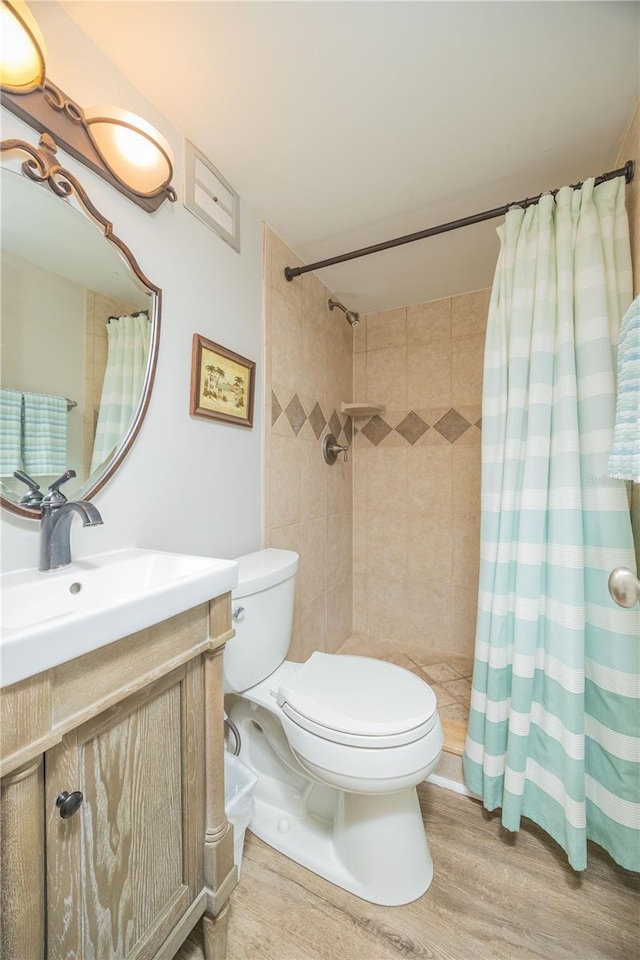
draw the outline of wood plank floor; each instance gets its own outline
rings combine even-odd
[[[478,802],[426,783],[418,789],[435,865],[434,881],[429,891],[418,901],[405,907],[385,908],[366,903],[290,861],[247,832],[241,882],[233,895],[230,914],[228,960],[473,960],[637,960],[640,956],[640,877],[617,867],[599,847],[590,844],[588,871],[574,874],[558,846],[530,822],[516,835],[502,829],[498,814],[488,814]],[[198,930],[176,956],[181,960],[201,960],[203,954]]]

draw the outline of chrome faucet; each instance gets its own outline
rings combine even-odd
[[[98,509],[92,503],[83,500],[69,501],[59,489],[64,482],[76,476],[75,471],[71,469],[49,486],[49,492],[42,500],[41,509],[40,571],[48,571],[71,563],[70,531],[73,514],[77,513],[82,520],[83,526],[101,525],[103,521]]]

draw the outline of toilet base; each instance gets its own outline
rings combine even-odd
[[[332,788],[318,788],[336,793],[334,817],[330,820],[310,812],[305,815],[296,815],[282,807],[276,807],[256,796],[254,817],[249,826],[250,831],[286,856],[320,876],[367,901],[386,906],[402,905],[416,900],[426,892],[433,878],[433,867],[415,788],[410,788],[394,794],[379,796],[349,794]]]
[[[242,738],[241,758],[259,776],[255,792],[255,814],[249,825],[250,831],[288,857],[322,877],[367,901],[386,906],[407,904],[423,895],[433,879],[433,867],[415,786],[387,794],[356,794],[319,782],[304,771],[289,749],[279,724],[263,712],[241,702],[231,713],[240,727]]]

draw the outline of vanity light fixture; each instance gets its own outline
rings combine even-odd
[[[9,91],[17,93],[28,93],[43,86],[45,75],[45,48],[44,39],[34,18],[23,0],[2,0],[0,7],[0,85]]]
[[[84,121],[94,145],[112,173],[132,190],[142,196],[151,196],[168,186],[173,174],[173,157],[169,144],[156,128],[142,118],[121,108],[109,106],[98,106],[84,110]]]
[[[110,106],[101,106],[84,109],[46,77],[44,39],[33,16],[23,0],[0,0],[0,88],[2,105],[42,134],[50,134],[58,146],[98,174],[139,206],[151,213],[166,199],[174,202],[178,197],[170,184],[173,174],[173,159],[170,147],[164,137],[146,120],[124,109]]]

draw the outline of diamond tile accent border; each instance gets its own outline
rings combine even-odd
[[[452,407],[445,415],[438,420],[434,427],[443,437],[451,443],[454,443],[471,425],[468,420]]]
[[[319,440],[326,425],[326,420],[319,403],[316,402],[308,418],[317,440],[318,438]]]
[[[421,411],[422,415],[412,409],[403,416],[403,412],[392,412],[389,416],[391,423],[377,415],[365,421],[362,426],[356,427],[351,417],[339,414],[334,408],[327,418],[319,401],[315,402],[308,415],[298,395],[294,392],[285,409],[272,387],[271,392],[271,423],[272,429],[284,413],[294,435],[298,436],[307,422],[318,441],[327,426],[339,441],[351,446],[356,434],[360,433],[375,447],[391,434],[397,435],[410,445],[418,443],[427,431],[433,428],[446,441],[453,444],[469,430],[482,431],[482,418],[475,419],[478,412],[465,408],[470,420],[459,411],[451,408],[434,422],[429,423],[423,414],[429,415],[429,411]],[[445,407],[431,412],[430,418],[439,415]],[[307,429],[304,434],[311,438],[311,432]],[[399,442],[396,438],[395,445]]]
[[[271,395],[271,426],[274,426],[279,418],[283,411],[278,399],[275,393],[272,388]]]
[[[308,421],[309,427],[303,432],[303,437],[312,438],[312,433],[319,441],[327,425],[338,441],[351,446],[353,439],[353,425],[350,417],[339,414],[335,408],[327,419],[319,401],[305,400],[307,411],[311,405],[311,411],[307,414],[299,395],[294,393],[284,407],[273,388],[271,388],[271,424],[272,430],[279,421],[279,426],[275,432],[281,431],[283,423],[281,419],[283,412],[294,436],[298,437]],[[284,435],[289,435],[286,427]]]
[[[429,424],[421,417],[413,411],[410,411],[408,415],[395,427],[396,432],[400,434],[406,441],[412,445],[430,428]]]
[[[372,445],[376,446],[392,432],[399,434],[410,445],[416,444],[428,430],[433,428],[448,442],[453,444],[468,430],[473,426],[481,431],[481,417],[473,424],[457,410],[451,408],[434,423],[428,423],[426,419],[413,410],[409,411],[394,428],[379,416],[373,417],[360,427],[353,426],[352,431],[354,435],[359,433],[363,434]]]
[[[360,431],[372,444],[377,446],[393,429],[380,417],[376,415],[369,420]]]
[[[306,414],[297,394],[294,393],[293,397],[286,408],[285,412],[295,436],[298,436],[307,418]]]
[[[339,438],[339,435],[342,428],[341,422],[336,410],[334,410],[328,422],[328,425],[332,434],[337,438]]]

